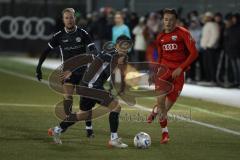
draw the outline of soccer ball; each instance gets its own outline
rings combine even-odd
[[[151,145],[151,138],[148,134],[144,132],[141,132],[137,134],[136,135],[134,138],[134,146],[141,149],[146,149],[150,147]]]

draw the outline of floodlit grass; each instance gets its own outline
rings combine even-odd
[[[0,96],[0,151],[1,159],[12,160],[43,159],[56,160],[67,159],[71,160],[76,159],[97,159],[101,160],[114,159],[128,159],[132,160],[136,159],[140,160],[144,159],[148,160],[165,159],[177,159],[181,160],[192,159],[213,159],[222,160],[231,159],[239,159],[240,147],[240,136],[180,120],[174,119],[170,119],[169,128],[171,140],[169,144],[165,145],[160,145],[160,141],[161,131],[158,123],[156,122],[150,125],[144,121],[148,113],[140,110],[134,109],[129,110],[129,107],[125,106],[121,114],[119,133],[123,141],[130,145],[128,149],[111,149],[107,148],[107,142],[109,138],[109,134],[108,115],[98,119],[93,122],[94,129],[96,137],[90,140],[85,136],[84,123],[80,122],[71,128],[62,135],[63,145],[54,145],[51,138],[47,136],[47,129],[58,124],[59,120],[54,116],[54,105],[62,99],[61,95],[55,93],[45,84],[0,72],[0,87],[1,91]],[[172,114],[179,115],[184,117],[240,132],[240,109],[214,103],[183,97],[181,97],[171,112]],[[7,58],[0,58],[0,68],[25,75],[34,76],[35,70],[33,66],[20,63]],[[141,150],[134,148],[133,143],[134,134],[143,131],[151,135],[152,141],[152,145],[149,149]],[[138,104],[147,107],[152,107],[155,99],[149,98],[138,99]],[[50,71],[45,68],[44,77],[46,78]],[[75,100],[75,106],[77,106],[77,100]],[[20,104],[30,104],[24,106]],[[31,104],[37,104],[37,106]]]

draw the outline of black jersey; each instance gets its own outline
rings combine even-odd
[[[80,54],[85,54],[86,52],[86,48],[91,46],[95,44],[94,43],[93,44],[89,35],[85,30],[80,28],[76,26],[74,31],[70,32],[67,32],[64,27],[64,29],[54,34],[54,35],[50,41],[49,40],[48,45],[51,49],[59,47],[63,63],[66,60]]]
[[[102,61],[102,64],[100,68],[99,67],[97,72],[88,83],[88,86],[92,88],[103,89],[104,84],[110,76],[112,72],[116,66],[117,62],[115,61],[119,58],[119,54],[118,54],[115,49],[114,51],[106,53],[107,52],[101,52],[101,53],[97,55],[95,59],[99,59]],[[91,63],[91,66],[95,66],[95,60]],[[127,55],[126,58],[127,60]]]

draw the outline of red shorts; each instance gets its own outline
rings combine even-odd
[[[164,90],[168,89],[167,95],[166,95],[169,100],[173,102],[175,102],[179,96],[182,90],[184,83],[184,72],[178,77],[174,80],[172,78],[172,72],[175,70],[169,69],[165,72],[165,73],[156,77],[155,84],[155,90],[157,91]],[[168,88],[169,84],[171,84],[171,89]]]

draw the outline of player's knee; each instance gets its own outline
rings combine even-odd
[[[165,107],[166,96],[159,96],[157,99],[157,104],[156,105],[160,107]]]
[[[111,111],[115,112],[119,112],[117,113],[121,112],[121,106],[120,106],[118,101],[116,101],[112,104],[114,104],[111,110]]]
[[[121,110],[121,106],[120,106],[118,101],[117,100],[113,100],[113,102],[112,100],[108,107],[110,110],[111,111],[120,112]]]
[[[120,113],[121,111],[121,106],[119,105],[113,109],[112,112],[116,112]]]

